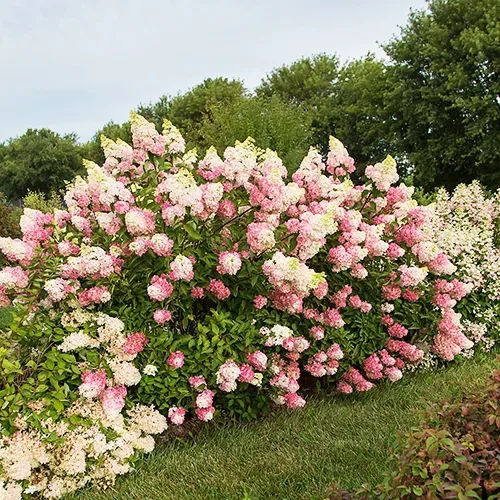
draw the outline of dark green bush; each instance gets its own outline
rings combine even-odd
[[[3,193],[0,192],[0,237],[19,237],[21,233],[19,226],[19,220],[22,213],[22,209],[18,207],[12,205],[7,202],[5,198]]]

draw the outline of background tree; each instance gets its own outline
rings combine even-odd
[[[311,115],[311,129],[313,142],[325,151],[328,149],[328,143],[329,135],[335,134],[333,118],[331,111],[334,100],[336,83],[339,75],[339,65],[338,58],[334,55],[321,54],[310,57],[303,58],[287,66],[283,66],[276,69],[264,79],[256,90],[257,96],[264,97],[278,96],[285,101],[301,107]]]
[[[330,112],[336,135],[345,145],[353,157],[357,160],[358,174],[363,172],[366,165],[379,162],[389,154],[397,157],[401,174],[401,168],[404,164],[404,157],[400,153],[396,138],[390,126],[391,117],[387,108],[387,96],[391,86],[386,66],[383,61],[377,59],[370,54],[364,58],[354,61],[345,65],[340,71],[338,81],[335,86],[335,95]]]
[[[219,104],[210,108],[203,121],[201,129],[202,133],[201,143],[215,146],[221,155],[225,148],[234,144],[236,140],[243,141],[249,136],[255,139],[259,147],[275,150],[281,157],[290,174],[296,170],[309,148],[311,141],[311,118],[309,113],[302,108],[285,102],[279,96],[266,97],[252,97],[236,101],[229,105],[223,105]]]
[[[158,129],[161,130],[163,120],[167,118],[178,127],[185,138],[189,147],[205,148],[211,145],[204,143],[203,125],[212,108],[219,106],[230,106],[244,99],[246,92],[241,81],[220,78],[208,79],[183,94],[171,98],[167,96],[162,96],[156,104],[138,106],[137,112],[155,123]]]
[[[392,60],[391,75],[393,91],[389,97],[394,128],[399,137],[401,149],[407,151],[410,160],[415,166],[415,182],[427,188],[442,185],[451,189],[461,182],[469,182],[476,177],[492,189],[500,186],[500,68],[500,0],[431,0],[428,11],[417,11],[410,15],[408,25],[402,29],[399,37],[391,41],[384,49]]]
[[[0,185],[8,199],[15,200],[22,198],[29,190],[47,193],[53,190],[59,190],[78,173],[82,172],[82,161],[79,150],[76,144],[76,136],[72,134],[62,136],[48,129],[28,129],[26,133],[20,137],[11,140],[0,149]]]

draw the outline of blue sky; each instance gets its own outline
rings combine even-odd
[[[139,104],[154,101],[164,94],[176,94],[201,82],[204,78],[221,76],[241,79],[250,90],[272,69],[302,57],[322,52],[338,54],[342,61],[358,58],[370,51],[383,55],[377,43],[388,41],[405,23],[410,10],[425,8],[425,0],[119,0],[0,0],[0,142],[23,133],[28,128],[48,127],[61,133],[74,132],[83,140],[89,139],[97,129],[110,120],[121,122],[127,119],[128,111]]]

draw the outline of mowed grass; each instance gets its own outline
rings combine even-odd
[[[88,489],[67,498],[74,500],[154,500],[187,499],[214,500],[327,499],[330,486],[336,482],[347,489],[367,482],[376,483],[391,466],[389,459],[389,446],[394,442],[398,432],[408,430],[419,420],[412,409],[422,408],[458,395],[460,386],[470,390],[484,380],[498,362],[492,353],[432,372],[407,376],[403,381],[393,385],[384,385],[367,393],[349,397],[321,396],[310,398],[304,409],[278,412],[267,418],[250,424],[209,425],[199,434],[194,442],[173,442],[162,445],[138,464],[135,471],[119,479],[114,488],[105,492]]]

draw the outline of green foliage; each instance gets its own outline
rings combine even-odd
[[[52,212],[57,209],[60,210],[64,210],[64,204],[61,195],[55,191],[51,191],[47,196],[45,193],[38,192],[34,192],[28,189],[28,193],[23,199],[23,203],[24,207],[40,211],[44,213]]]
[[[338,60],[336,56],[332,56],[325,54],[319,54],[314,56],[300,59],[288,66],[286,65],[276,69],[262,81],[260,86],[256,90],[257,94],[263,96],[270,97],[277,94],[284,99],[297,104],[314,103],[320,98],[332,97],[334,90],[334,84],[338,76]]]
[[[207,119],[210,121],[210,113],[212,108],[230,106],[242,101],[245,95],[245,90],[242,83],[237,80],[229,80],[225,78],[209,78],[183,94],[173,97],[163,96],[157,103],[138,107],[138,112],[150,121],[154,122],[160,131],[164,119],[170,120],[181,132],[185,138],[189,149],[195,146],[207,148],[212,144],[206,141],[204,131],[204,125]]]
[[[240,100],[230,105],[219,105],[211,107],[203,122],[202,132],[204,144],[213,144],[221,154],[226,147],[234,144],[236,140],[243,141],[248,137],[253,137],[262,148],[269,148],[277,152],[289,169],[290,174],[296,170],[308,150],[311,139],[310,132],[311,119],[309,114],[302,108],[286,103],[278,96],[267,98],[252,97]]]
[[[395,138],[388,125],[390,119],[385,105],[385,101],[391,84],[387,76],[387,69],[385,63],[370,54],[366,57],[349,63],[340,70],[338,81],[335,87],[335,97],[329,110],[335,131],[335,136],[340,138],[347,148],[352,156],[357,159],[358,174],[363,172],[366,165],[376,163],[389,154],[394,155],[398,152]],[[399,155],[398,169],[404,177],[404,157]]]
[[[19,225],[19,221],[22,214],[22,209],[19,208],[8,203],[3,194],[0,191],[0,237],[12,237],[14,238],[19,237],[21,233]]]
[[[44,193],[64,188],[65,181],[69,181],[82,170],[81,157],[73,134],[62,136],[47,129],[29,129],[24,135],[9,142],[0,148],[0,184],[6,196],[10,199],[18,199],[26,195],[29,190],[38,191]]]
[[[14,421],[21,411],[27,413],[31,424],[37,427],[42,416],[35,413],[30,414],[28,407],[29,403],[42,397],[49,403],[45,415],[57,419],[75,398],[75,390],[81,382],[79,369],[74,355],[60,352],[56,346],[64,338],[64,331],[46,315],[29,324],[19,324],[26,316],[26,309],[22,307],[18,309],[10,308],[1,310],[0,333],[0,398],[3,402],[0,412],[3,428],[11,430],[15,428]]]
[[[406,151],[415,167],[416,183],[427,188],[443,185],[449,189],[477,178],[490,188],[500,185],[499,160],[500,108],[498,98],[500,94],[500,0],[431,0],[428,11],[419,11],[411,13],[408,25],[402,29],[400,37],[393,40],[385,48],[392,61],[390,76],[393,88],[388,100],[401,151]]]
[[[336,84],[339,74],[339,66],[338,59],[335,55],[319,54],[314,56],[300,59],[288,66],[283,66],[276,69],[262,81],[261,85],[256,90],[257,95],[270,98],[275,95],[279,96],[285,101],[302,107],[311,114],[311,127],[313,141],[325,152],[328,147],[328,140],[330,135],[338,135],[334,130],[334,124],[331,112],[332,108],[335,104],[335,92]]]
[[[13,314],[12,316],[13,309],[10,307],[0,307],[0,330],[7,327],[13,319]]]

